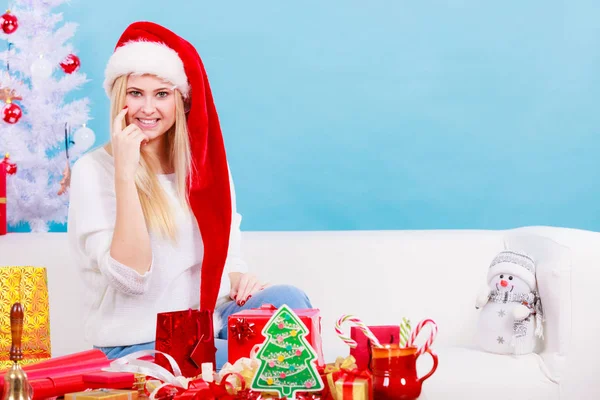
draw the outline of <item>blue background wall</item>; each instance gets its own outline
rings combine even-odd
[[[237,189],[244,230],[503,228],[539,224],[600,230],[600,167],[597,155],[600,150],[600,2],[596,1],[371,1],[332,0],[328,1],[237,1],[76,0],[60,8],[67,20],[81,23],[73,42],[91,81],[80,94],[92,99],[92,127],[102,143],[108,138],[108,102],[101,87],[104,67],[122,30],[133,20],[153,20],[172,29],[196,45],[206,65],[216,100]]]

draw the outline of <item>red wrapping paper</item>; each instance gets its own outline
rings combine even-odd
[[[355,358],[357,367],[360,370],[364,370],[368,369],[369,359],[369,340],[361,330],[355,326],[351,326],[351,338],[357,342],[357,346],[350,349],[350,355]],[[400,329],[399,325],[393,326],[389,326],[369,326],[369,328],[382,345],[389,344],[398,344],[400,337]]]
[[[6,177],[7,173],[6,169],[3,164],[0,164],[0,235],[5,235],[7,232],[7,213],[6,215],[7,206],[6,201],[7,203],[6,192],[7,191],[6,184]]]
[[[157,324],[155,349],[173,357],[179,366],[184,377],[193,377],[201,374],[201,363],[210,362],[215,366],[215,359],[216,349],[214,343],[212,312],[207,310],[191,310],[171,312],[157,314]],[[173,372],[167,359],[162,354],[156,354],[155,363]]]
[[[240,358],[248,358],[254,346],[263,343],[265,339],[261,332],[269,320],[277,309],[273,305],[267,304],[259,308],[248,310],[243,310],[228,317],[228,361],[232,364]],[[320,311],[317,309],[294,309],[294,311],[310,331],[306,338],[315,351],[318,357],[317,362],[317,366],[321,366],[325,365],[322,351],[321,332],[321,322]]]
[[[30,379],[29,382],[33,389],[33,398],[34,400],[52,397],[61,396],[67,393],[84,391],[87,387],[82,378],[81,374],[77,375],[56,377],[50,377],[34,379]]]
[[[52,358],[38,363],[28,365],[23,367],[23,370],[27,371],[31,371],[43,369],[45,370],[56,367],[65,367],[82,365],[90,363],[110,363],[104,353],[98,349],[90,350]]]
[[[95,372],[84,374],[83,379],[89,389],[129,389],[133,388],[135,381],[135,376],[133,373],[123,372],[110,372],[103,371],[99,372]]]
[[[100,371],[101,369],[109,366],[110,362],[101,350],[91,350],[55,358],[23,367],[34,390],[33,399],[39,399],[63,395],[70,392],[76,392],[84,390],[88,388],[88,384],[84,382],[83,375],[87,373]],[[4,386],[4,379],[0,377],[0,385]]]

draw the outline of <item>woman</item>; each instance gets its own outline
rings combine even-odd
[[[240,253],[240,216],[236,210],[235,193],[228,167],[219,121],[202,61],[192,45],[164,27],[148,22],[136,22],[129,26],[122,35],[106,67],[104,87],[110,99],[112,128],[110,143],[82,157],[73,167],[68,227],[70,242],[82,271],[88,310],[85,323],[86,338],[114,359],[138,350],[154,348],[157,313],[197,308],[216,310],[215,315],[225,322],[229,315],[245,308],[254,308],[266,303],[277,305],[286,304],[293,308],[311,308],[310,302],[304,293],[291,286],[266,286],[249,273]],[[216,340],[218,369],[226,360],[226,321]]]

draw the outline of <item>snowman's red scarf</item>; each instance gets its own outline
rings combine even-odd
[[[535,315],[536,321],[536,328],[535,332],[536,336],[543,338],[543,311],[540,299],[537,292],[523,293],[501,292],[497,290],[490,292],[489,301],[496,303],[519,303],[528,307],[531,311],[531,315]],[[527,327],[524,322],[529,320],[529,316],[523,321],[515,321],[514,324],[515,338],[517,338],[525,336]]]

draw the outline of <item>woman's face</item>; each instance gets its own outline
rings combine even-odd
[[[173,126],[175,122],[175,93],[173,89],[173,85],[153,75],[130,75],[127,82],[126,101],[126,106],[128,106],[127,119],[127,124],[136,124],[151,141],[161,136]]]

